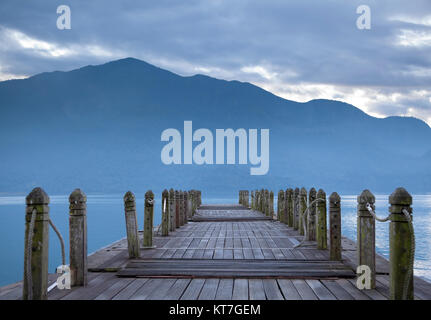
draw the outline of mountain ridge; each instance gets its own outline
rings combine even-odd
[[[363,187],[385,192],[401,185],[423,192],[431,191],[431,168],[426,156],[431,147],[431,128],[422,120],[411,117],[397,117],[377,118],[348,103],[335,100],[315,99],[304,103],[287,100],[250,83],[231,80],[216,79],[205,75],[182,76],[134,58],[126,58],[94,66],[90,65],[69,71],[56,71],[38,74],[29,78],[0,82],[0,150],[4,150],[0,163],[5,168],[0,173],[0,192],[24,191],[35,185],[46,185],[55,192],[78,186],[97,192],[118,192],[133,186],[137,188],[162,188],[161,177],[167,177],[163,185],[207,189],[216,194],[230,193],[239,188],[269,187],[275,189],[294,184],[308,187],[319,186],[339,191],[356,192]],[[271,133],[270,168],[268,175],[259,177],[248,175],[248,166],[166,166],[160,163],[160,151],[164,144],[160,140],[160,133],[167,128],[181,129],[184,120],[192,120],[194,128],[225,128],[269,128]],[[138,177],[147,175],[152,184],[140,181]],[[26,159],[29,152],[33,155],[32,161]],[[153,172],[148,173],[145,167],[151,167]],[[47,145],[46,150],[39,145]]]

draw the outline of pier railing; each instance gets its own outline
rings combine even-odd
[[[24,261],[23,300],[46,300],[48,292],[49,224],[53,227],[62,242],[62,237],[51,221],[49,215],[49,197],[42,188],[35,188],[26,198],[26,218]],[[69,198],[69,259],[70,265],[66,269],[61,268],[61,272],[70,271],[70,287],[87,286],[87,197],[83,191],[76,189],[71,194]],[[182,191],[170,189],[170,191],[164,190],[162,194],[162,211],[161,236],[167,236],[171,232],[187,223],[201,205],[201,191],[196,190]],[[129,258],[140,258],[140,249],[154,248],[153,243],[154,224],[153,220],[154,214],[154,193],[150,190],[145,195],[145,203],[143,237],[142,245],[139,241],[135,195],[129,190],[123,197],[124,202],[126,230]],[[66,260],[63,256],[63,266]],[[62,251],[64,256],[63,242]]]
[[[412,221],[412,196],[403,188],[398,188],[389,196],[389,216],[384,219],[378,218],[374,211],[375,196],[368,190],[364,190],[357,198],[357,244],[358,270],[362,270],[366,266],[369,276],[369,281],[362,279],[365,289],[375,289],[376,273],[375,221],[385,222],[390,220],[389,229],[390,257],[389,256],[390,298],[394,300],[410,300],[414,298],[413,270],[415,246],[414,231]],[[307,194],[306,188],[290,188],[278,192],[277,214],[275,217],[270,213],[274,212],[273,192],[265,189],[251,191],[251,208],[275,219],[298,231],[304,238],[300,245],[305,241],[316,241],[317,249],[325,250],[329,247],[330,260],[342,260],[341,229],[341,198],[336,192],[332,193],[327,200],[325,192],[321,189],[317,192],[312,187]],[[247,207],[249,202],[249,191],[242,190],[239,194],[239,203]],[[327,202],[329,202],[329,240],[328,242],[327,213]]]
[[[369,269],[369,282],[364,277],[363,284],[366,289],[375,289],[376,269],[375,236],[375,221],[383,222],[390,221],[389,228],[390,258],[389,257],[390,299],[413,299],[413,267],[415,247],[414,231],[412,221],[412,197],[404,188],[398,188],[389,197],[389,216],[382,219],[377,217],[375,210],[375,196],[366,189],[357,197],[357,249],[359,270]],[[239,204],[279,221],[304,236],[300,244],[314,245],[321,250],[329,250],[330,260],[342,260],[341,231],[341,198],[335,191],[327,198],[326,193],[321,189],[317,191],[313,188],[308,191],[304,188],[289,188],[278,192],[276,216],[274,210],[274,192],[266,189],[249,191],[243,190],[239,192]],[[49,196],[40,188],[36,188],[26,197],[26,219],[23,299],[37,299],[42,300],[47,298],[48,270],[48,242],[49,224],[56,230],[49,216]],[[71,286],[87,286],[87,198],[83,191],[76,189],[69,196],[69,253]],[[201,192],[196,190],[184,191],[170,189],[162,192],[162,211],[161,236],[166,236],[187,223],[201,205]],[[153,241],[154,194],[149,190],[145,195],[143,242],[139,242],[135,195],[129,191],[124,196],[125,219],[129,258],[139,258],[141,249],[154,248]],[[329,214],[329,229],[326,223]]]

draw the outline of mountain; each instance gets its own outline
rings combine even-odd
[[[366,188],[376,193],[392,192],[397,186],[403,186],[412,192],[431,192],[431,129],[422,120],[406,117],[373,118],[350,104],[327,100],[314,100],[304,103],[285,100],[249,83],[221,80],[201,75],[183,77],[133,58],[128,58],[96,66],[87,66],[73,71],[42,73],[26,79],[0,82],[0,192],[28,192],[34,186],[41,186],[51,194],[68,193],[78,186],[88,193],[122,193],[130,189],[137,192],[151,189],[159,193],[163,188],[202,189],[204,196],[236,196],[238,189],[266,188],[276,190],[290,186],[325,188],[325,192],[357,193]],[[161,150],[166,143],[161,141],[161,132],[168,128],[175,128],[182,132],[185,120],[193,120],[193,129],[207,128],[215,134],[215,129],[270,128],[270,167],[267,175],[251,177],[248,165],[164,165],[161,161]]]

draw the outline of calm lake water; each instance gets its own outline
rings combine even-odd
[[[0,227],[0,286],[21,280],[23,276],[24,220],[25,216],[25,196],[0,196],[0,216],[2,220]],[[122,195],[87,195],[88,215],[88,252],[90,253],[125,236],[125,227]],[[431,280],[431,195],[413,195],[414,223],[416,239],[415,274]],[[68,256],[68,196],[51,196],[50,217],[63,236],[66,244],[66,256]],[[347,196],[342,196],[342,234],[356,241],[356,196]],[[61,264],[61,255],[60,244],[55,234],[51,229],[50,233],[49,256],[49,272],[54,273],[57,266]],[[377,222],[376,233],[376,244],[378,252],[388,257],[389,251],[388,233],[389,223],[383,223]],[[388,195],[378,195],[376,201],[376,211],[379,217],[386,217],[388,210]],[[144,194],[136,194],[137,202],[138,222],[141,230],[143,223]],[[161,220],[161,209],[160,198],[156,198],[154,224],[158,225]],[[237,199],[203,199],[203,203],[237,203]]]

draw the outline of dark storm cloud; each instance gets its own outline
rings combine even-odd
[[[348,101],[369,112],[380,115],[407,114],[413,109],[415,115],[431,122],[430,104],[431,66],[431,2],[427,0],[346,1],[340,0],[314,1],[288,1],[282,0],[260,1],[173,1],[105,1],[99,0],[43,1],[4,0],[0,4],[0,75],[31,75],[43,71],[66,70],[89,64],[95,64],[127,56],[133,56],[183,74],[205,73],[212,76],[253,82],[287,98],[302,96],[304,100],[309,98],[330,97]],[[59,4],[68,4],[72,11],[72,30],[61,31],[56,28],[56,9]],[[363,4],[370,5],[372,13],[372,29],[363,31],[356,28],[356,8]],[[388,106],[394,105],[392,113]]]

